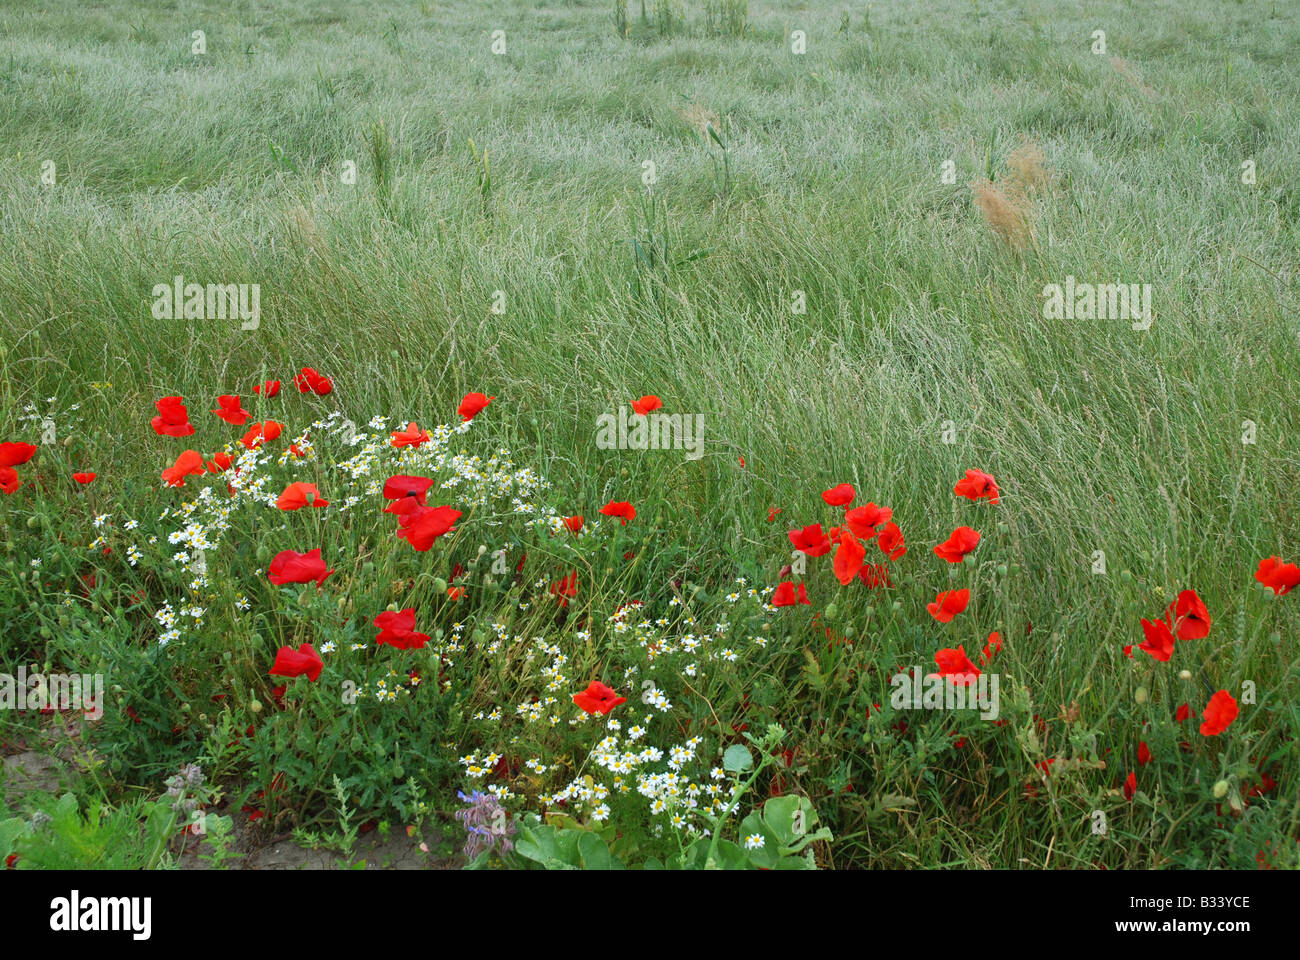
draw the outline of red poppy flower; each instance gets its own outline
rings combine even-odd
[[[1255,575],[1256,580],[1272,590],[1276,596],[1284,595],[1300,584],[1300,567],[1292,563],[1282,563],[1281,558],[1277,556],[1271,556],[1261,561]]]
[[[983,498],[988,498],[991,504],[999,504],[999,492],[996,482],[992,476],[981,471],[968,469],[964,478],[958,481],[954,488],[954,493],[959,496],[965,497],[973,501]]]
[[[254,392],[269,398],[279,394],[281,387],[281,381],[277,380],[268,380],[262,384],[254,387]]]
[[[79,472],[72,475],[74,480],[78,483],[84,485],[91,483],[96,478],[97,474],[93,472]]]
[[[584,523],[584,519],[582,515],[576,515],[570,517],[564,518],[564,524],[567,529],[576,534],[582,530]]]
[[[770,602],[773,607],[784,607],[798,604],[811,605],[806,594],[806,589],[803,583],[798,584],[797,589],[791,581],[783,581],[773,593]]]
[[[185,450],[177,457],[173,466],[165,469],[161,472],[162,479],[170,486],[180,487],[184,485],[184,477],[191,475],[202,475],[204,471],[204,462],[201,454],[193,450]]]
[[[239,395],[220,395],[218,398],[219,408],[210,411],[224,421],[236,426],[243,425],[251,415],[249,411],[242,409]]]
[[[879,564],[864,564],[859,573],[859,578],[870,588],[874,589],[882,586],[892,588],[892,583],[890,578],[889,569],[885,563]]]
[[[389,611],[382,612],[374,618],[374,625],[381,630],[375,639],[376,644],[387,644],[403,650],[422,649],[430,640],[430,636],[415,631],[415,614],[414,607],[395,612]]]
[[[841,585],[848,585],[858,573],[862,566],[865,556],[865,546],[860,543],[848,529],[842,529],[838,538],[838,545],[833,562],[833,570]]]
[[[789,530],[788,535],[790,541],[796,549],[801,551],[809,558],[821,557],[832,549],[832,541],[823,531],[820,522],[805,527],[801,529]]]
[[[1146,742],[1140,741],[1137,754],[1139,766],[1144,766],[1152,761],[1152,754]]]
[[[1181,640],[1192,640],[1201,639],[1209,634],[1211,627],[1211,620],[1207,609],[1199,596],[1192,590],[1184,590],[1179,595],[1175,603],[1170,605],[1166,618],[1171,623],[1176,624],[1177,637]]]
[[[425,506],[427,491],[436,482],[433,478],[405,475],[392,475],[384,482],[383,497],[390,500],[400,500],[404,498],[411,498],[416,505]],[[403,512],[400,510],[394,510],[391,506],[384,512]]]
[[[212,473],[219,473],[224,472],[230,468],[233,462],[232,456],[224,452],[215,452],[213,456],[212,460],[207,463],[207,470]]]
[[[277,500],[275,505],[281,510],[289,511],[296,510],[308,506],[319,508],[328,506],[328,501],[321,498],[320,493],[315,484],[302,482],[295,482],[289,484]]]
[[[971,684],[980,676],[981,672],[968,657],[964,650],[964,644],[955,649],[947,648],[937,651],[934,658],[939,668],[939,675],[952,680],[955,684],[965,686]]]
[[[985,665],[992,659],[992,657],[1002,649],[1002,638],[998,632],[992,632],[989,636],[982,652],[981,663]]]
[[[5,442],[0,444],[0,467],[14,467],[29,462],[38,448],[34,445],[23,442]]]
[[[549,593],[560,598],[560,606],[567,606],[568,598],[576,596],[578,591],[578,580],[576,570],[559,581],[550,585]]]
[[[1238,716],[1239,710],[1237,701],[1225,690],[1219,690],[1212,696],[1203,713],[1204,722],[1200,725],[1200,733],[1205,736],[1217,736],[1226,730]]]
[[[16,470],[8,466],[0,466],[0,490],[7,494],[11,494],[17,491],[21,486],[22,482]]]
[[[631,406],[636,414],[644,416],[653,411],[660,408],[663,404],[659,397],[652,395],[647,395],[631,402]]]
[[[635,508],[628,502],[619,502],[611,501],[604,506],[599,511],[602,515],[621,518],[622,525],[626,525],[628,521],[635,518],[636,514]]]
[[[319,374],[315,369],[305,366],[293,380],[301,393],[312,392],[318,395],[326,395],[330,393],[333,387],[332,380]]]
[[[768,513],[768,522],[772,522],[775,520],[776,516],[783,512],[782,508],[774,507],[770,507]]]
[[[1174,638],[1166,621],[1162,620],[1150,621],[1142,618],[1141,625],[1146,639],[1138,647],[1152,656],[1157,661],[1166,662],[1171,658],[1174,647]]]
[[[1132,800],[1136,791],[1136,777],[1135,772],[1129,772],[1125,782],[1123,790],[1126,800]]]
[[[942,592],[938,594],[934,602],[927,604],[927,609],[932,616],[941,623],[947,623],[967,608],[969,601],[970,589],[962,589]]]
[[[180,396],[169,396],[155,402],[159,415],[152,418],[151,424],[156,433],[167,436],[178,437],[194,434],[195,429],[188,419],[187,409]]]
[[[892,516],[892,509],[887,507],[880,507],[873,503],[847,510],[845,517],[846,524],[855,536],[865,540],[874,538],[877,533],[876,527],[890,520]]]
[[[304,554],[289,550],[281,551],[272,559],[268,572],[270,582],[277,585],[314,582],[319,586],[335,571],[327,569],[321,557],[321,549],[317,548]]]
[[[574,703],[580,707],[585,713],[592,714],[599,713],[603,715],[609,714],[613,708],[628,701],[625,697],[619,697],[613,689],[597,681],[593,681],[586,690],[572,697]]]
[[[472,420],[476,415],[488,406],[495,397],[489,397],[481,393],[472,392],[465,395],[458,408],[458,412],[464,421]]]
[[[1189,704],[1185,703],[1177,707],[1175,719],[1177,723],[1185,722],[1190,716],[1190,709]]]
[[[409,422],[404,431],[395,432],[391,434],[391,446],[398,448],[408,446],[417,447],[431,439],[427,431],[420,430],[416,422]]]
[[[280,436],[285,425],[272,420],[268,420],[263,423],[259,422],[252,425],[247,433],[241,439],[241,443],[247,448],[253,449],[259,447],[265,442],[273,441]]]
[[[284,646],[279,649],[269,675],[290,678],[306,675],[311,682],[317,681],[323,667],[323,660],[310,644],[302,643],[296,652],[289,646]]]
[[[947,541],[939,544],[934,548],[934,553],[941,558],[951,563],[957,563],[962,562],[966,555],[975,549],[980,539],[980,534],[969,527],[963,526],[955,529]]]
[[[400,529],[395,533],[398,537],[406,539],[416,551],[423,552],[428,551],[436,539],[452,530],[452,526],[461,517],[462,512],[449,506],[423,507],[412,512],[401,514],[399,518]]]
[[[902,557],[906,552],[905,539],[897,523],[889,522],[880,530],[877,539],[877,544],[886,555],[888,560],[893,561]]]
[[[823,501],[832,506],[844,506],[852,502],[856,495],[853,486],[847,483],[842,483],[822,493]]]

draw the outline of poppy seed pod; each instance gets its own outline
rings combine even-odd
[[[1217,799],[1222,799],[1228,792],[1229,788],[1229,784],[1227,780],[1219,780],[1214,784],[1212,792],[1214,797]]]
[[[433,584],[436,592],[440,594],[445,594],[448,589],[448,584],[446,580],[440,577],[434,579]]]
[[[1134,692],[1134,699],[1137,704],[1141,705],[1146,703],[1149,698],[1149,692],[1145,686],[1138,686]]]
[[[1181,680],[1186,681],[1190,681],[1193,675],[1190,670],[1185,669],[1180,671],[1178,675]]]

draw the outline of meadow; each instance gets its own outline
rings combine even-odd
[[[362,832],[394,836],[442,866],[678,868],[1293,868],[1300,864],[1300,652],[1291,564],[1300,563],[1300,286],[1300,10],[1294,3],[948,0],[453,2],[0,1],[0,377],[0,527],[0,671],[103,676],[103,715],[0,710],[5,753],[44,742],[54,779],[3,790],[0,854],[12,868],[86,865],[110,849],[128,866],[174,867],[186,847],[230,867],[273,836],[349,855]],[[998,676],[998,712],[899,707],[892,676]],[[637,420],[669,416],[663,437],[696,423],[698,443],[637,450]],[[1073,296],[1081,284],[1147,291],[1141,315]],[[941,594],[965,590],[970,604],[949,618]],[[289,560],[319,548],[324,567]]]

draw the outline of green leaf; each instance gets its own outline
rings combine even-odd
[[[748,748],[739,744],[734,744],[725,751],[723,759],[723,767],[727,772],[740,773],[753,767],[753,757]]]

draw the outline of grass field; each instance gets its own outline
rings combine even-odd
[[[220,817],[347,850],[361,824],[419,836],[438,855],[508,865],[682,865],[868,867],[1296,867],[1300,830],[1298,601],[1255,582],[1264,558],[1300,562],[1300,322],[1297,317],[1300,228],[1300,9],[1290,2],[749,2],[742,36],[708,28],[705,3],[629,3],[621,36],[613,2],[6,2],[0,3],[0,440],[39,447],[0,506],[0,668],[104,675],[106,708],[60,752],[61,786],[78,799],[57,835],[95,837],[77,811],[102,801],[124,822],[159,823],[141,864],[173,863],[186,811],[146,810],[187,762],[206,772],[194,802]],[[820,493],[842,483],[892,511],[909,550],[888,564],[889,585],[836,580],[832,553],[803,562],[786,531],[845,519]],[[1001,677],[1000,717],[892,707],[890,677],[960,645],[974,659],[995,630],[1003,646],[982,668]],[[702,423],[703,452],[605,448],[599,424],[645,394]],[[456,528],[422,552],[400,537],[379,490],[390,473],[435,477],[427,502],[463,511]],[[82,862],[29,821],[55,801],[36,790],[7,790],[0,853],[29,866]],[[182,283],[258,285],[257,319],[159,316],[157,291]],[[1049,316],[1047,288],[1110,283],[1149,285],[1149,316]],[[1159,661],[1140,648],[1144,628],[1188,589],[1203,600],[1213,625]],[[269,583],[272,556],[320,547],[333,575],[317,587]],[[167,487],[159,476],[186,449],[234,454],[241,468]],[[317,681],[267,676],[280,647],[330,647]],[[412,607],[425,647],[375,644],[375,615]],[[467,816],[490,819],[495,853],[463,853],[462,793],[491,787]],[[149,428],[158,399],[181,395],[196,431],[178,438]],[[289,481],[316,483],[330,507],[280,512],[274,500]],[[593,680],[629,699],[604,718],[570,701]],[[1202,711],[1220,689],[1240,703],[1228,730],[1202,735]],[[953,486],[972,468],[996,477],[1000,503],[956,497]],[[946,563],[932,549],[962,525],[982,534],[965,563]],[[925,609],[941,590],[970,589],[970,608],[945,625]],[[21,744],[51,717],[5,710],[0,740]],[[811,605],[772,609],[767,591],[786,580],[804,584]],[[269,418],[285,435],[248,454],[237,438]],[[207,412],[232,393],[252,415],[237,428]],[[298,392],[292,379],[306,366],[333,380],[330,393]],[[463,428],[456,408],[470,391],[494,398]],[[388,436],[415,420],[433,439],[395,448]],[[619,500],[636,507],[626,524],[598,509]],[[557,518],[586,517],[576,537]]]

